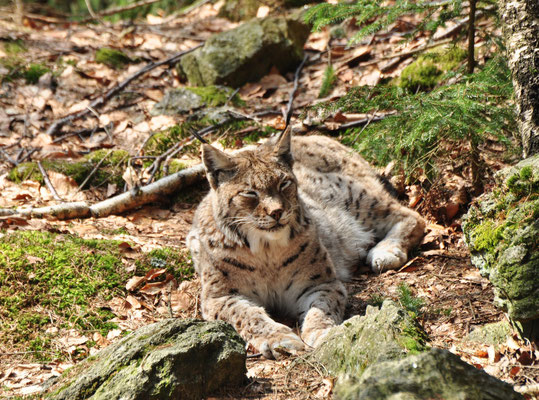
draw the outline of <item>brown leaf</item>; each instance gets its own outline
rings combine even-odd
[[[139,292],[150,295],[154,295],[159,293],[167,286],[168,282],[166,281],[161,281],[163,282],[148,283],[142,288],[139,291]]]
[[[130,291],[134,291],[135,290],[143,284],[146,280],[146,278],[141,276],[134,276],[130,278],[126,284],[126,290]]]
[[[166,269],[164,268],[153,268],[146,273],[145,278],[147,280],[152,280],[166,272]]]

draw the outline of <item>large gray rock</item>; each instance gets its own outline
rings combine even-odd
[[[421,329],[409,315],[408,312],[390,300],[385,300],[380,309],[371,306],[367,307],[366,316],[354,316],[331,330],[325,342],[313,352],[313,357],[320,362],[334,375],[342,377],[350,376],[357,377],[370,365],[374,363],[401,358],[410,353],[417,353],[425,349],[425,336]]]
[[[203,47],[182,57],[180,66],[192,86],[203,86],[221,84],[233,87],[239,87],[247,82],[256,81],[268,73],[273,65],[283,73],[295,68],[303,58],[303,46],[309,34],[309,27],[297,20],[280,17],[272,17],[263,19],[254,19],[243,24],[234,29],[213,36],[208,39]]]
[[[498,174],[498,186],[491,192],[481,196],[463,219],[463,230],[471,255],[472,263],[479,268],[482,275],[488,277],[494,287],[495,303],[508,313],[509,318],[519,327],[524,335],[533,338],[538,337],[539,301],[539,155],[536,155]]]
[[[245,343],[231,326],[222,322],[206,322],[194,320],[169,319],[141,328],[128,336],[72,368],[50,391],[49,398],[57,400],[70,400],[83,399],[102,400],[120,399],[124,400],[167,399],[199,399],[223,386],[241,384],[244,380],[246,369]]]
[[[340,399],[369,400],[420,400],[433,399],[456,400],[522,400],[522,396],[514,391],[511,386],[464,362],[457,356],[445,350],[439,349],[431,349],[430,351],[410,356],[400,360],[388,361],[375,364],[366,369],[357,382],[349,385],[341,384],[336,393],[336,398]]]

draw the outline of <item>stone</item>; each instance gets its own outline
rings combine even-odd
[[[283,74],[296,68],[303,58],[303,46],[309,34],[310,30],[306,24],[294,19],[287,19],[283,17],[271,17],[262,19],[254,19],[244,23],[234,29],[214,35],[205,42],[204,46],[182,57],[179,66],[192,86],[205,86],[218,84],[237,88],[248,82],[256,81],[268,73],[274,65]]]
[[[312,357],[325,366],[330,373],[339,377],[337,387],[341,386],[340,382],[348,381],[360,375],[366,367],[374,363],[401,358],[410,353],[417,353],[425,349],[425,334],[406,310],[389,300],[385,300],[380,309],[368,305],[366,315],[352,317],[330,331],[325,342],[313,352]]]
[[[486,345],[493,345],[497,346],[506,342],[508,336],[511,334],[512,330],[511,324],[505,320],[500,322],[491,323],[478,327],[472,331],[466,336],[464,340],[470,342],[480,343]]]
[[[482,275],[488,277],[494,286],[495,304],[506,311],[513,324],[519,328],[521,334],[531,339],[539,337],[539,204],[539,154],[497,174],[497,185],[494,190],[481,196],[463,218],[463,231],[466,242],[470,250],[472,263],[479,269]]]
[[[125,400],[162,399],[199,399],[224,386],[241,385],[245,379],[246,361],[245,343],[231,326],[221,321],[209,322],[190,320],[168,319],[141,328],[75,366],[50,388],[48,398],[56,400],[66,400],[87,399],[98,400],[121,399]]]
[[[224,105],[228,101],[234,105],[244,105],[244,102],[236,95],[232,89],[224,86],[208,86],[204,87],[185,87],[168,90],[161,101],[155,104],[151,111],[151,115],[180,115],[184,113],[203,108],[212,107],[216,107]]]
[[[335,394],[336,399],[373,400],[413,400],[432,399],[473,400],[520,400],[525,398],[514,391],[510,385],[487,374],[464,362],[457,356],[446,350],[434,348],[425,352],[398,360],[387,361],[373,364],[365,370],[357,382],[347,385],[339,385]]]
[[[193,92],[185,88],[180,88],[167,91],[161,101],[155,104],[150,113],[154,116],[161,115],[176,115],[202,107],[203,103],[201,97]]]

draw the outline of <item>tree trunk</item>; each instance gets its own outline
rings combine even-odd
[[[499,0],[499,5],[509,64],[512,74],[518,117],[518,126],[522,142],[524,158],[539,152],[539,0]]]

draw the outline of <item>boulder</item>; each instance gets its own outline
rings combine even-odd
[[[195,86],[203,86],[220,84],[237,88],[247,82],[256,81],[268,73],[273,65],[282,73],[292,70],[300,63],[303,57],[303,46],[310,32],[309,27],[300,21],[281,17],[271,17],[262,19],[253,19],[231,30],[214,35],[205,42],[204,46],[182,57],[179,66],[191,84]]]
[[[514,391],[510,385],[487,374],[464,362],[457,356],[446,350],[433,348],[429,351],[407,357],[403,359],[376,363],[365,370],[357,383],[346,385],[340,384],[335,397],[339,399],[370,400],[422,400],[426,399],[479,400],[524,400],[523,396]]]
[[[494,190],[481,196],[463,219],[463,230],[466,242],[470,250],[472,263],[479,268],[482,275],[488,277],[494,287],[495,303],[504,310],[523,335],[533,339],[539,337],[539,253],[538,249],[539,239],[539,154],[510,168],[502,171],[497,176],[498,183]]]
[[[143,327],[77,365],[67,372],[49,390],[48,398],[59,400],[91,399],[96,400],[121,399],[125,400],[146,399],[201,399],[207,394],[224,386],[240,385],[244,380],[246,371],[246,360],[245,343],[231,326],[223,322],[207,322],[192,320],[169,319]]]
[[[425,349],[425,335],[408,312],[390,300],[385,300],[380,308],[368,306],[365,315],[352,317],[330,331],[325,342],[314,351],[312,356],[326,367],[331,374],[342,378],[351,377],[359,377],[365,368],[374,363],[401,358],[410,353],[416,354]]]

